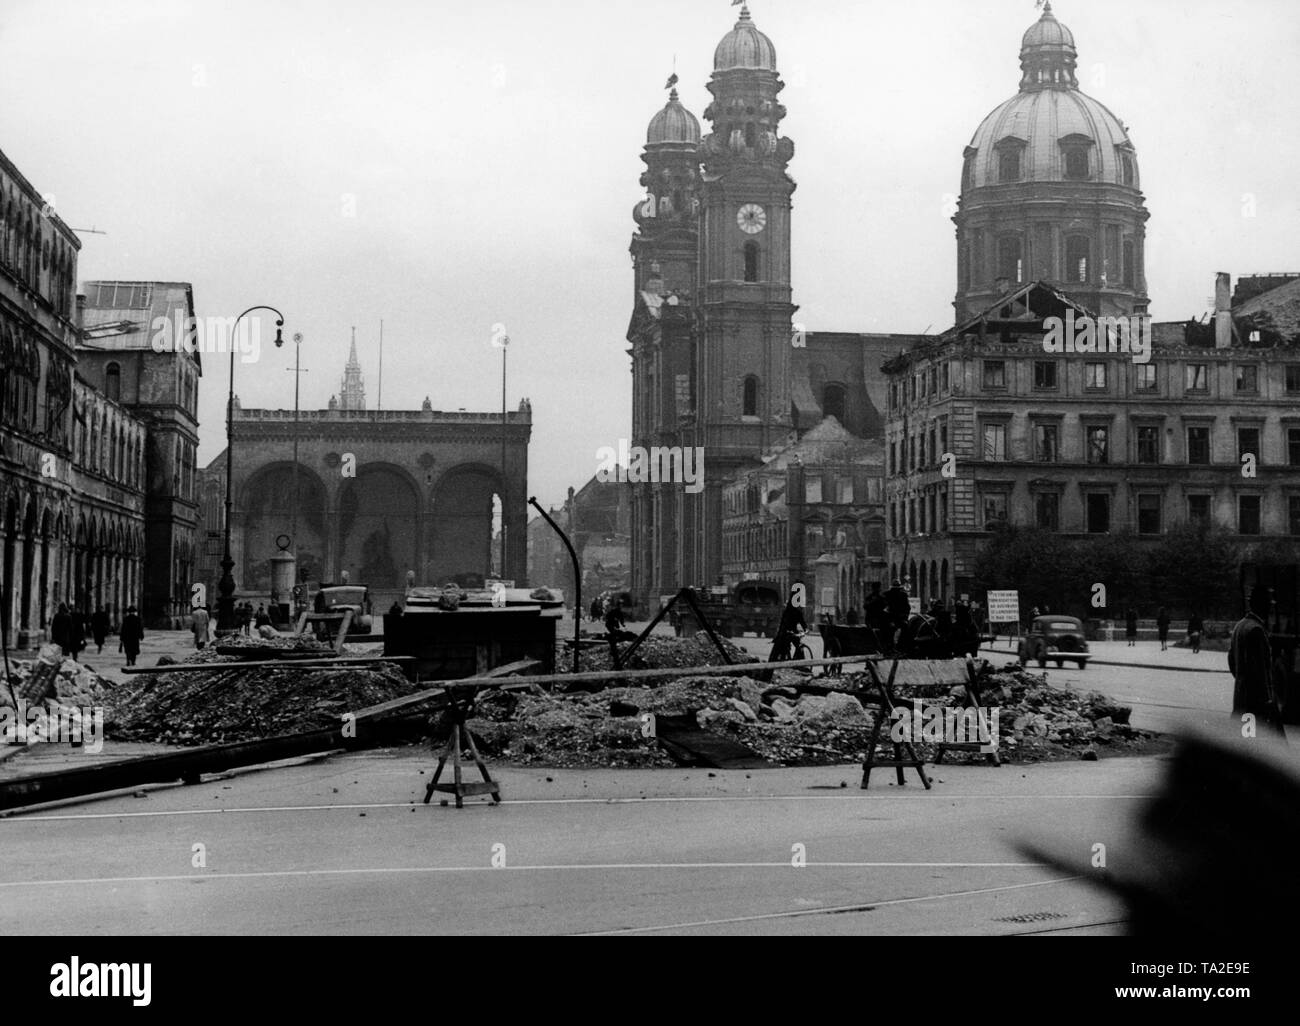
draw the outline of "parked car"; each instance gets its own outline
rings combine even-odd
[[[1040,667],[1046,667],[1052,660],[1058,668],[1069,662],[1075,662],[1080,669],[1085,669],[1090,658],[1089,647],[1082,622],[1078,618],[1056,615],[1037,616],[1032,622],[1028,634],[1020,640],[1018,656],[1020,664],[1024,666],[1031,660],[1037,660]]]

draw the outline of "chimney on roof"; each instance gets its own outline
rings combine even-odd
[[[1220,272],[1216,276],[1215,311],[1215,349],[1231,349],[1232,341],[1231,294],[1231,277],[1229,273]]]

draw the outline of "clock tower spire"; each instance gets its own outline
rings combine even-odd
[[[704,114],[713,131],[701,141],[702,179],[697,338],[698,426],[706,456],[706,492],[700,534],[704,537],[702,561],[710,583],[721,570],[721,484],[735,469],[755,464],[794,431],[790,388],[793,306],[791,284],[791,208],[795,184],[787,172],[795,144],[779,132],[787,111],[778,98],[785,87],[779,76],[776,50],[770,39],[756,28],[746,4],[733,30],[719,43],[708,88],[714,99]]]

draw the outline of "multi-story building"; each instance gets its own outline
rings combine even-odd
[[[1045,350],[1046,318],[1090,315],[1061,292],[1044,283],[1029,283],[983,314],[891,361],[886,449],[890,574],[907,578],[924,601],[969,592],[974,558],[998,524],[1033,525],[1073,539],[1125,531],[1154,542],[1176,522],[1205,519],[1225,527],[1243,547],[1270,535],[1300,536],[1300,347],[1264,347],[1251,325],[1255,307],[1243,302],[1233,312],[1225,274],[1219,280],[1219,308],[1214,325],[1184,323],[1154,325],[1149,362],[1136,362],[1132,353],[1052,353]]]
[[[737,474],[723,489],[723,584],[734,585],[746,580],[770,580],[786,589],[795,582],[804,583],[821,613],[861,608],[865,586],[883,577],[885,566],[885,531],[882,444],[847,432],[833,417],[829,417],[760,467]]]
[[[60,602],[88,611],[106,605],[116,620],[126,605],[140,602],[145,554],[145,425],[117,395],[106,393],[94,372],[81,365],[76,277],[79,240],[47,201],[4,154],[0,152],[0,585],[0,627],[12,647],[39,645]]]
[[[197,404],[202,365],[192,286],[183,282],[128,282],[96,281],[84,285],[83,336],[78,348],[78,372],[97,394],[127,410],[143,424],[147,441],[143,451],[145,504],[144,574],[141,595],[141,612],[147,624],[157,627],[180,627],[189,613],[197,552],[198,497],[196,484],[198,439]]]

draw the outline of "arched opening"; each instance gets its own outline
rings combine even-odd
[[[501,492],[499,473],[489,468],[471,465],[452,468],[441,477],[434,492],[431,531],[431,551],[428,556],[429,576],[428,584],[440,584],[455,580],[463,584],[482,579],[492,563],[492,549],[494,504]]]
[[[105,377],[105,394],[108,399],[115,401],[119,401],[121,397],[121,369],[119,363],[111,362],[106,366]]]
[[[351,583],[368,585],[377,604],[383,594],[402,591],[406,570],[417,569],[417,545],[419,497],[412,481],[396,468],[371,465],[361,469],[356,479],[347,481],[339,499],[337,549],[339,554],[336,572],[348,571]],[[391,602],[390,597],[382,606],[385,610]]]
[[[759,381],[757,377],[751,375],[745,378],[743,388],[742,415],[748,417],[758,417],[758,399]]]
[[[1089,282],[1090,239],[1086,236],[1080,235],[1069,236],[1066,245],[1066,281],[1071,283],[1083,284]]]
[[[744,282],[749,283],[757,283],[759,279],[759,265],[760,251],[757,242],[747,242],[744,247]]]
[[[276,540],[280,534],[294,535],[295,482],[292,463],[264,467],[253,475],[244,486],[239,506],[244,512],[242,529],[243,575],[238,581],[241,590],[271,592],[271,558],[278,551]],[[297,523],[291,549],[297,558],[297,577],[299,581],[324,581],[329,573],[326,563],[330,525],[324,485],[314,471],[299,465],[297,477]],[[288,601],[284,596],[277,596],[278,601]],[[236,518],[234,527],[240,529]]]
[[[757,143],[757,133],[755,124],[751,122],[746,123],[744,131],[745,145],[751,149],[756,147]]]
[[[842,426],[846,426],[846,416],[847,394],[845,387],[839,384],[828,384],[823,388],[822,403],[824,417],[834,417]]]
[[[948,560],[944,559],[941,564],[940,591],[941,598],[945,606],[949,605],[950,597],[950,573]]]

